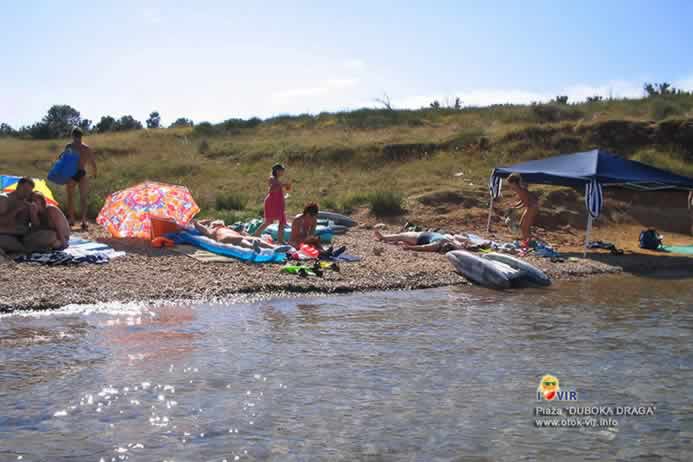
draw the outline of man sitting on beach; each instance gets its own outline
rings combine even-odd
[[[252,249],[258,254],[262,248],[269,249],[275,252],[285,252],[289,250],[290,246],[279,246],[270,244],[264,241],[260,238],[246,235],[232,229],[226,226],[223,220],[202,220],[198,221],[194,220],[192,223],[195,229],[202,235],[221,243]]]
[[[32,248],[41,248],[57,250],[61,250],[68,247],[70,235],[70,226],[67,219],[61,210],[57,207],[47,203],[45,197],[39,192],[33,192],[32,197],[32,202],[36,204],[38,208],[39,222],[38,226],[32,226],[31,232],[24,239],[25,246],[29,249]]]
[[[26,249],[21,239],[29,233],[31,222],[38,224],[39,220],[37,206],[31,202],[31,198],[34,186],[33,179],[25,177],[20,179],[17,184],[16,190],[8,193],[0,193],[0,250],[10,253],[26,253]]]

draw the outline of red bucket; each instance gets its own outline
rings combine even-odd
[[[154,239],[158,237],[163,236],[169,233],[174,233],[179,231],[183,228],[173,220],[166,218],[152,216],[150,217],[151,223],[151,239]]]

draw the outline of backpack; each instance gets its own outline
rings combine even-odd
[[[662,236],[658,234],[655,229],[649,229],[641,231],[639,239],[640,244],[640,248],[652,250],[657,250],[662,243]]]

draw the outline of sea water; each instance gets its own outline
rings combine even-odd
[[[0,316],[0,461],[54,461],[417,460],[689,460],[693,450],[693,306],[693,285],[689,276],[666,278],[611,277],[559,283],[550,288],[499,292],[474,287],[322,297],[246,300],[220,305],[112,304],[68,307],[57,311]],[[601,426],[574,427],[538,428],[538,411],[550,414],[558,408],[584,418],[585,409],[654,406],[654,415],[613,416]],[[578,401],[545,401],[536,393],[543,374],[557,376],[562,392],[575,392]]]

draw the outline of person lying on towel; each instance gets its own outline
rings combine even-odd
[[[467,242],[460,237],[436,232],[407,232],[385,235],[376,230],[374,233],[376,240],[388,243],[401,244],[405,250],[428,252],[446,252],[452,250],[467,249]]]
[[[228,244],[255,250],[258,254],[262,248],[269,249],[275,252],[285,252],[290,250],[290,246],[280,246],[271,244],[264,241],[260,238],[246,235],[232,229],[226,226],[223,220],[201,220],[199,221],[193,220],[192,224],[197,231],[202,235],[221,243]]]

